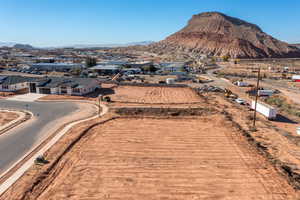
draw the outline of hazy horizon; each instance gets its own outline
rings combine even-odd
[[[273,2],[271,3],[255,0],[247,2],[240,0],[213,0],[209,2],[196,0],[187,0],[183,2],[179,0],[166,0],[162,2],[158,0],[146,0],[142,1],[134,0],[113,0],[108,2],[104,1],[90,0],[83,1],[77,0],[68,1],[46,0],[41,1],[35,0],[26,0],[28,1],[15,0],[5,1],[3,0],[0,9],[0,26],[3,31],[0,34],[0,42],[10,42],[28,44],[38,47],[50,47],[80,45],[89,45],[122,44],[145,41],[158,41],[183,28],[194,14],[210,11],[219,11],[231,16],[239,18],[258,25],[265,32],[280,40],[290,43],[300,43],[300,27],[295,25],[299,23],[300,14],[298,11],[300,8],[300,2],[289,0],[282,2]]]

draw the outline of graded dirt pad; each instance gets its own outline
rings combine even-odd
[[[112,199],[222,199],[288,199],[293,192],[292,188],[286,182],[255,150],[250,147],[236,127],[221,114],[185,120],[184,118],[170,119],[159,119],[151,118],[133,119],[127,118],[116,119],[95,127],[88,132],[88,136],[84,138],[68,153],[62,159],[44,181],[40,182],[38,187],[24,199]]]
[[[115,94],[111,95],[112,100],[116,102],[139,103],[146,103],[150,104],[167,103],[173,104],[180,103],[194,103],[201,102],[201,100],[197,94],[189,88],[177,87],[179,88],[173,87],[150,87],[128,86],[120,86],[113,89]]]
[[[20,116],[17,113],[13,112],[0,111],[0,127],[3,126],[8,123],[18,118]]]

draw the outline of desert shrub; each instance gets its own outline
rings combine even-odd
[[[288,103],[285,98],[277,95],[276,95],[269,97],[265,99],[265,102],[269,104],[277,107],[281,110],[287,113],[295,116],[300,117],[300,109]]]

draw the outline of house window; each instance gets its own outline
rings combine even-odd
[[[9,86],[7,85],[2,85],[2,88],[5,89],[9,89]]]
[[[73,88],[73,93],[80,93],[80,89],[78,88]]]

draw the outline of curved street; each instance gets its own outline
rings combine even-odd
[[[95,114],[96,112],[94,105],[86,103],[58,102],[26,102],[14,101],[0,100],[0,108],[20,110],[27,110],[33,113],[33,117],[27,121],[8,131],[0,136],[0,176],[16,162],[33,149],[35,146],[39,144],[52,134],[63,125],[69,122],[89,117]]]

